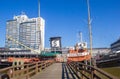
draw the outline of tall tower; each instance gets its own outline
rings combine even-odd
[[[45,27],[43,26],[45,26],[43,21],[42,23],[42,19],[40,15],[40,0],[38,0],[38,12],[37,25],[39,30],[38,31],[38,37],[39,37],[38,41],[40,41],[39,51],[45,50],[44,49],[44,42],[45,38],[44,40],[45,36],[45,31],[44,33]]]

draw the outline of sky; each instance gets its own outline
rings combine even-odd
[[[89,37],[88,22],[87,9],[87,5],[86,0],[40,0],[40,12],[41,17],[45,19],[45,47],[50,47],[49,37],[55,37],[60,36],[61,38],[62,43],[62,47],[65,47],[74,46],[79,40],[80,39],[78,33],[81,31],[83,35],[83,40],[87,42],[89,48]],[[90,0],[91,21],[93,42],[93,46],[94,48],[105,47],[110,47],[110,44],[114,42],[120,38],[120,0]],[[26,15],[30,18],[38,17],[38,0],[0,0],[0,47],[4,47],[5,45],[6,24],[6,21],[9,20],[13,19],[13,16],[22,14],[21,13],[21,12],[25,12]]]

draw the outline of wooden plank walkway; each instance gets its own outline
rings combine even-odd
[[[62,75],[62,63],[56,63],[52,65],[47,68],[34,76],[29,79],[61,79]]]
[[[74,73],[70,68],[66,66],[66,63],[54,63],[54,64],[50,66],[44,70],[40,72],[29,79],[80,79],[78,78],[77,77]]]

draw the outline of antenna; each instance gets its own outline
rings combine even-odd
[[[38,17],[40,17],[40,0],[38,0]]]
[[[25,15],[25,11],[24,13],[22,10],[21,15]]]
[[[82,42],[82,32],[79,32],[80,36],[80,42]]]

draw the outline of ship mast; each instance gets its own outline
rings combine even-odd
[[[88,22],[89,34],[90,47],[90,54],[92,58],[92,35],[91,22],[90,13],[90,9],[89,0],[87,0],[87,4],[88,12]],[[92,62],[90,58],[90,65],[92,65]]]

